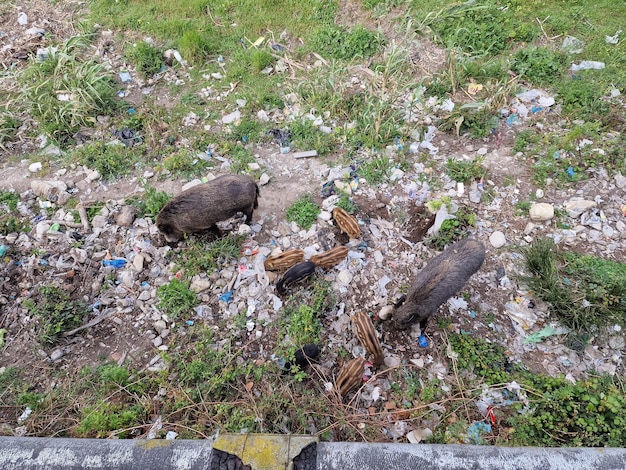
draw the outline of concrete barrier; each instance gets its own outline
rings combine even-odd
[[[487,446],[333,442],[320,444],[314,436],[300,436],[253,434],[224,434],[214,441],[204,440],[124,440],[0,437],[0,470],[51,470],[90,469],[149,470],[194,470],[198,469],[219,470],[393,470],[397,469],[432,470],[626,470],[626,449],[616,448],[516,448]]]

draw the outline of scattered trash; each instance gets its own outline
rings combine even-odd
[[[505,304],[506,312],[514,323],[514,325],[518,325],[525,331],[529,329],[537,322],[538,318],[536,314],[528,306],[528,304],[524,305],[517,302],[510,301]]]
[[[596,61],[583,61],[578,64],[572,64],[570,68],[571,71],[590,70],[600,70],[605,68],[605,63]]]
[[[102,262],[103,265],[112,267],[115,269],[119,269],[124,267],[127,262],[127,260],[123,258],[118,258],[116,259],[103,259]]]
[[[583,52],[584,44],[582,41],[575,37],[571,36],[566,36],[562,43],[561,48],[564,52],[571,54],[579,54]]]
[[[605,41],[607,44],[611,44],[613,45],[618,44],[619,40],[619,36],[622,32],[622,30],[617,30],[619,31],[616,31],[615,35],[611,36],[606,35],[605,37]]]
[[[5,245],[0,245],[0,257],[4,256],[8,251],[9,250],[9,246]]]
[[[22,424],[31,414],[33,410],[28,406],[27,406],[25,410],[18,418],[17,422],[18,424]]]
[[[557,329],[551,326],[547,326],[538,332],[532,334],[523,339],[524,344],[540,343],[544,338],[556,335],[561,334]]]
[[[429,346],[429,343],[425,335],[424,334],[420,334],[419,339],[419,346],[423,348],[425,348]]]
[[[116,137],[127,147],[132,147],[136,143],[141,143],[142,139],[141,137],[137,137],[135,131],[127,127],[120,130],[115,130],[111,133]]]
[[[297,152],[293,153],[293,158],[299,159],[298,158],[314,157],[318,155],[316,150],[311,150],[309,151],[305,151]],[[282,147],[281,149],[281,153],[285,153],[283,152],[282,151]]]
[[[234,291],[232,290],[231,290],[221,294],[218,298],[218,299],[225,302],[229,302],[232,299]]]
[[[491,433],[492,429],[490,424],[480,421],[471,424],[468,429],[467,434],[466,443],[476,445],[484,444],[485,442],[483,438],[484,435]]]
[[[26,13],[22,12],[18,13],[18,19],[17,17],[18,24],[23,26],[28,24],[28,17]]]
[[[125,72],[121,72],[118,74],[122,83],[129,83],[132,79],[132,78],[129,72],[123,71]]]

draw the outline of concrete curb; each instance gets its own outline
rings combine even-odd
[[[225,434],[218,437],[214,442],[206,440],[112,440],[88,439],[0,437],[0,470],[108,469],[133,470],[143,469],[168,470],[172,469],[247,470],[381,470],[409,469],[451,470],[626,470],[626,449],[616,448],[516,448],[487,446],[367,443],[319,443],[315,437],[309,436],[253,434]]]

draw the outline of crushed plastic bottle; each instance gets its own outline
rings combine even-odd
[[[103,265],[106,266],[110,266],[116,269],[118,269],[124,267],[127,262],[127,260],[122,258],[117,258],[119,259],[106,259],[102,260]]]

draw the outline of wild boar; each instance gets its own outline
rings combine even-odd
[[[397,328],[405,329],[419,321],[422,335],[429,319],[447,299],[459,292],[472,275],[478,271],[482,265],[485,257],[485,248],[482,243],[474,239],[467,238],[447,247],[443,252],[428,262],[427,266],[418,273],[410,288],[406,298],[395,305],[392,315],[392,318]]]
[[[259,189],[252,177],[237,175],[223,175],[208,182],[193,187],[179,194],[166,203],[157,216],[156,225],[163,234],[168,242],[178,241],[186,233],[195,233],[210,230],[218,231],[216,223],[226,220],[241,212],[246,216],[246,221],[249,225],[252,219],[253,212],[258,206]]]

